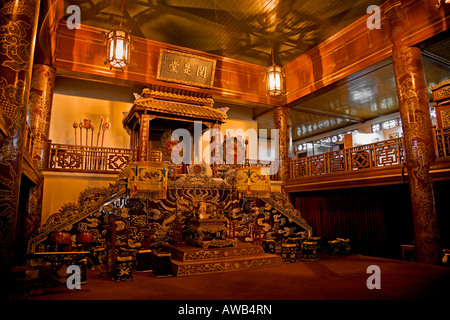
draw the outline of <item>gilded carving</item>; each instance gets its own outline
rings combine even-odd
[[[26,38],[28,30],[32,28],[29,23],[20,20],[18,21],[11,21],[3,17],[0,19],[5,20],[0,23],[0,41],[2,44],[0,47],[0,54],[7,56],[10,60],[5,61],[1,64],[17,72],[28,69],[31,58],[30,60],[31,43]]]
[[[11,1],[5,4],[3,8],[0,10],[0,14],[5,15],[22,15],[27,16],[30,20],[34,19],[35,15],[35,1],[25,0],[20,0],[16,1]]]
[[[442,126],[445,127],[450,127],[450,109],[446,109],[441,111]]]
[[[290,173],[289,161],[290,147],[290,139],[291,135],[290,130],[289,123],[291,123],[290,117],[290,113],[288,107],[282,106],[284,107],[274,107],[274,118],[275,128],[279,130],[279,156],[282,161],[281,166],[279,170],[279,174],[283,182],[290,178],[289,177]]]
[[[44,156],[45,147],[44,144],[48,138],[53,94],[55,81],[55,69],[44,65],[35,65],[33,68],[33,75],[30,92],[28,111],[28,119],[35,139],[34,142],[34,152],[33,157],[37,162],[38,168],[42,169],[44,165],[41,160]]]
[[[435,263],[439,260],[437,256],[439,252],[439,234],[436,219],[436,213],[434,203],[433,182],[429,170],[429,166],[434,157],[431,122],[429,110],[428,96],[420,49],[409,47],[403,44],[403,31],[407,26],[407,14],[399,8],[400,2],[394,2],[386,7],[386,15],[390,33],[390,39],[394,46],[392,55],[398,95],[400,112],[402,120],[407,165],[414,221],[415,244],[417,257],[420,262]]]

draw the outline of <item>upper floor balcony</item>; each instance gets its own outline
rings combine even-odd
[[[290,164],[290,180],[286,182],[286,191],[291,192],[296,192],[375,185],[404,183],[408,182],[407,172],[405,164],[405,152],[402,137],[379,142],[330,152],[298,159],[293,159]],[[450,127],[439,129],[434,129],[434,144],[436,155],[436,161],[432,163],[430,171],[435,179],[450,179]]]
[[[295,192],[373,185],[407,183],[407,171],[405,165],[405,155],[403,143],[403,137],[384,141],[302,158],[290,160],[290,178],[285,185],[287,192]],[[128,149],[82,146],[49,143],[48,148],[47,171],[118,174],[127,164],[137,160],[137,149]],[[435,179],[450,179],[450,127],[440,129],[434,129],[435,137],[434,142],[436,154],[436,160],[430,168],[432,174]],[[263,161],[255,161],[246,159],[244,163],[239,165],[212,165],[212,172],[214,177],[218,177],[224,174],[224,166],[233,168],[255,166],[268,166],[271,162]],[[149,156],[150,161],[162,162],[161,152],[152,151]],[[186,166],[182,164],[174,166],[174,175],[187,173]],[[271,180],[280,180],[277,172],[271,176]]]

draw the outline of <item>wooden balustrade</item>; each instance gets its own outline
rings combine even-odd
[[[389,166],[403,164],[404,158],[403,137],[389,140],[307,157],[291,160],[291,179],[333,173]],[[48,171],[59,171],[109,173],[119,173],[130,161],[136,161],[137,151],[128,149],[94,147],[59,144],[50,144],[48,164]],[[450,127],[446,128],[435,129],[435,140],[436,158],[450,157]],[[244,164],[226,165],[232,168],[255,166],[271,166],[271,161],[251,160],[247,159]],[[278,173],[277,171],[270,176],[271,180],[279,180]],[[218,166],[214,165],[213,169],[214,175],[217,175]],[[27,142],[27,149],[32,149],[32,142]]]
[[[304,158],[292,160],[291,165],[291,178],[295,178],[318,175],[355,170],[378,167],[393,165],[402,163],[404,158],[402,138],[397,138],[381,142],[350,148],[340,150]]]
[[[59,144],[51,144],[50,147],[48,166],[47,170],[54,171],[86,172],[99,173],[118,173],[129,163],[137,160],[137,151],[135,150],[115,148],[97,147],[82,146]]]
[[[47,170],[52,171],[84,172],[93,173],[119,173],[129,163],[137,160],[137,150],[113,148],[106,148],[83,146],[60,144],[55,144],[49,143],[49,159],[46,161],[48,164]],[[234,168],[256,166],[264,166],[271,167],[271,161],[247,160],[242,164],[226,165],[227,167]],[[273,174],[270,175],[271,180],[278,180],[277,164],[273,164]],[[152,151],[151,161],[162,161],[161,154]],[[215,164],[212,168],[214,176],[218,176],[219,165]],[[176,165],[177,173],[186,173],[182,170],[177,170],[183,165]]]
[[[435,129],[435,142],[436,158],[440,158],[449,157],[450,155],[450,127],[443,127],[445,128]]]
[[[270,175],[269,176],[272,181],[279,181],[279,173],[281,166],[281,159],[277,162],[266,160],[262,160],[246,159],[243,163],[239,164],[230,164],[218,165],[216,164],[212,165],[213,175],[216,177],[221,175],[220,172],[224,167],[228,169],[236,169],[244,167],[248,167],[261,166],[268,167]]]
[[[376,168],[402,164],[404,161],[404,154],[403,137],[389,140],[331,152],[298,159],[291,160],[291,179],[341,172],[372,168]],[[439,129],[434,129],[435,135],[435,147],[437,159],[450,156],[450,127]]]

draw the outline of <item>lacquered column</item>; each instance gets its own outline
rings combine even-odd
[[[22,164],[22,154],[24,142],[28,100],[38,16],[39,0],[2,0],[4,5],[0,10],[0,123],[1,127],[0,146],[0,274],[3,278],[9,274],[11,259],[15,237],[20,187]],[[4,295],[4,287],[3,282],[0,291]]]
[[[418,262],[435,264],[439,263],[441,254],[439,229],[434,196],[434,189],[432,177],[429,171],[431,162],[435,159],[432,124],[431,122],[429,101],[426,81],[420,48],[406,46],[403,41],[403,36],[405,28],[405,17],[400,7],[400,1],[395,1],[386,10],[390,39],[393,44],[392,57],[398,96],[399,106],[403,129],[406,162],[412,203],[416,258]]]
[[[39,170],[43,169],[45,165],[42,160],[47,158],[44,153],[47,152],[46,142],[49,136],[50,121],[53,97],[55,81],[56,71],[53,67],[41,64],[33,65],[33,69],[30,93],[28,111],[28,121],[34,136],[34,142],[33,157],[37,165]]]
[[[289,179],[290,175],[290,166],[289,162],[291,153],[290,148],[292,144],[291,131],[291,126],[290,111],[288,107],[284,106],[273,107],[275,108],[273,113],[274,119],[275,129],[277,129],[279,134],[279,155],[282,161],[281,166],[279,170],[279,176],[283,182]]]

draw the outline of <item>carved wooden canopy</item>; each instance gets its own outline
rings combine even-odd
[[[185,95],[162,92],[148,89],[144,89],[140,97],[138,96],[129,112],[125,116],[123,120],[123,126],[131,130],[134,122],[139,118],[139,114],[146,114],[150,115],[152,119],[159,118],[168,120],[193,122],[196,121],[203,121],[209,123],[223,123],[227,120],[227,115],[225,111],[219,109],[213,108],[214,101],[210,98],[203,98]]]

